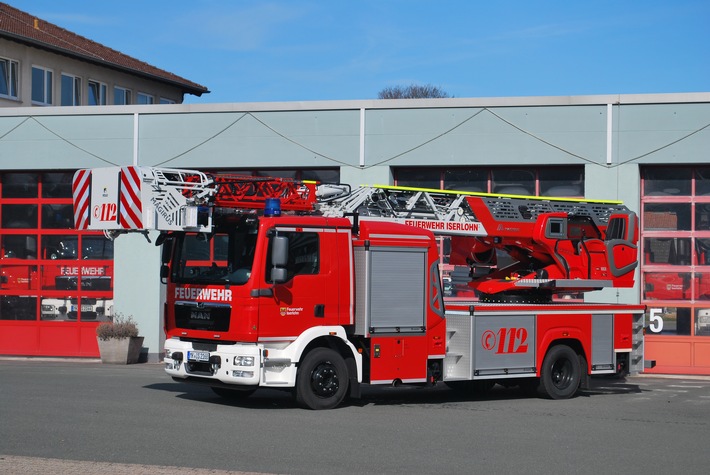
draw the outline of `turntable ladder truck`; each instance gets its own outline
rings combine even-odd
[[[167,287],[165,307],[165,371],[176,381],[206,384],[222,397],[244,398],[260,387],[289,389],[304,408],[325,409],[336,407],[348,396],[359,397],[362,384],[431,386],[442,382],[455,389],[485,391],[495,384],[516,385],[554,399],[568,398],[589,384],[590,376],[634,373],[643,370],[643,305],[584,303],[581,294],[598,289],[633,287],[637,260],[638,224],[636,214],[617,202],[497,195],[378,185],[355,188],[304,181],[203,173],[199,171],[130,166],[78,170],[73,183],[76,228],[102,230],[111,238],[123,232],[160,231],[155,245],[163,245],[160,277]],[[466,285],[475,299],[445,303],[440,275],[442,235],[449,239],[448,264],[466,270]],[[507,254],[512,264],[499,266],[498,255]]]

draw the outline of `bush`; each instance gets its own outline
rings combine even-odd
[[[137,325],[131,316],[125,317],[121,314],[116,314],[113,318],[113,322],[106,322],[99,324],[96,330],[97,337],[102,340],[117,339],[123,339],[133,337],[137,337],[139,333]]]

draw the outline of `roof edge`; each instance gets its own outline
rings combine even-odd
[[[624,95],[514,97],[422,99],[364,100],[338,100],[316,101],[222,103],[171,104],[141,105],[136,104],[123,106],[112,105],[104,106],[55,106],[27,108],[28,107],[14,107],[0,108],[0,116],[42,116],[108,114],[146,114],[212,112],[265,112],[327,110],[358,110],[464,108],[503,107],[520,107],[581,105],[586,106],[701,103],[710,104],[710,91],[701,93],[679,93]]]
[[[88,55],[83,55],[70,50],[10,32],[0,30],[0,37],[4,37],[23,44],[66,56],[119,71],[127,72],[133,75],[147,78],[162,83],[178,87],[187,93],[199,96],[210,92],[207,87],[191,82],[193,81],[182,82],[164,77],[162,77],[112,62]]]

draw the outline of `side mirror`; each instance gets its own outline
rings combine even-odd
[[[160,270],[160,275],[161,283],[166,284],[167,284],[167,279],[169,275],[170,269],[168,265],[166,264],[162,264]]]
[[[289,239],[285,236],[276,235],[272,237],[272,257],[271,282],[275,284],[286,282],[287,278],[288,251],[289,247]]]
[[[289,241],[288,237],[284,236],[277,235],[272,237],[272,263],[273,267],[286,267],[288,263],[288,253]]]
[[[172,238],[168,238],[163,240],[162,244],[161,255],[161,263],[164,265],[170,262],[171,259],[173,239]]]
[[[271,270],[271,282],[275,284],[286,282],[287,278],[287,269],[284,267],[273,267]]]

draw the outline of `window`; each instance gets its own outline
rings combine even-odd
[[[61,73],[61,106],[74,106],[81,105],[81,78],[72,75]]]
[[[567,168],[562,168],[552,167],[550,168],[543,168],[539,169],[538,173],[540,196],[561,197],[582,197],[584,194],[584,175],[583,170],[575,167]]]
[[[319,263],[320,259],[319,242],[319,235],[314,232],[279,232],[279,236],[284,236],[288,238],[288,262],[286,267],[287,271],[287,282],[298,275],[313,275],[319,273]],[[267,256],[266,280],[270,282],[271,268],[271,241],[270,241]]]
[[[46,172],[42,174],[42,198],[72,198],[72,180],[73,174],[70,172]]]
[[[162,104],[174,104],[177,102],[174,100],[162,97],[159,99],[159,103]]]
[[[107,84],[92,80],[88,80],[88,105],[107,105]]]
[[[10,59],[0,58],[0,97],[4,97],[8,98],[17,99],[18,95],[17,90],[17,80],[18,62]]]
[[[154,96],[145,93],[139,92],[137,95],[137,104],[154,104]]]
[[[53,82],[53,71],[37,66],[32,66],[32,102],[36,104],[51,105],[53,100],[52,96]]]
[[[131,90],[122,87],[116,86],[114,88],[114,105],[128,105],[132,103],[131,98]]]
[[[229,232],[217,232],[207,240],[203,235],[193,234],[187,234],[176,237],[176,260],[173,267],[173,279],[178,283],[203,284],[229,284],[242,285],[247,283],[251,275],[252,267],[256,245],[257,230],[255,221],[244,219],[236,223]]]
[[[491,189],[493,193],[524,195],[536,195],[536,178],[534,170],[524,169],[511,169],[503,168],[492,170]]]
[[[444,171],[444,183],[445,189],[474,192],[488,192],[488,170],[484,169],[475,169],[455,168]]]
[[[39,176],[35,173],[13,172],[3,173],[0,182],[2,185],[2,193],[0,196],[3,198],[36,198],[38,194],[38,184]]]
[[[282,178],[300,180],[311,180],[323,183],[340,183],[340,174],[338,169],[314,169],[286,169],[242,170],[219,171],[215,173],[222,173],[243,175],[250,176],[269,177]]]
[[[519,168],[497,167],[458,167],[442,169],[431,167],[415,167],[394,169],[395,185],[474,192],[487,192],[505,194],[545,196],[579,198],[584,196],[584,167],[569,166],[567,167],[539,167]]]
[[[396,184],[402,186],[408,186],[424,188],[441,189],[442,185],[441,170],[428,168],[412,168],[410,169],[401,169],[396,171]]]

